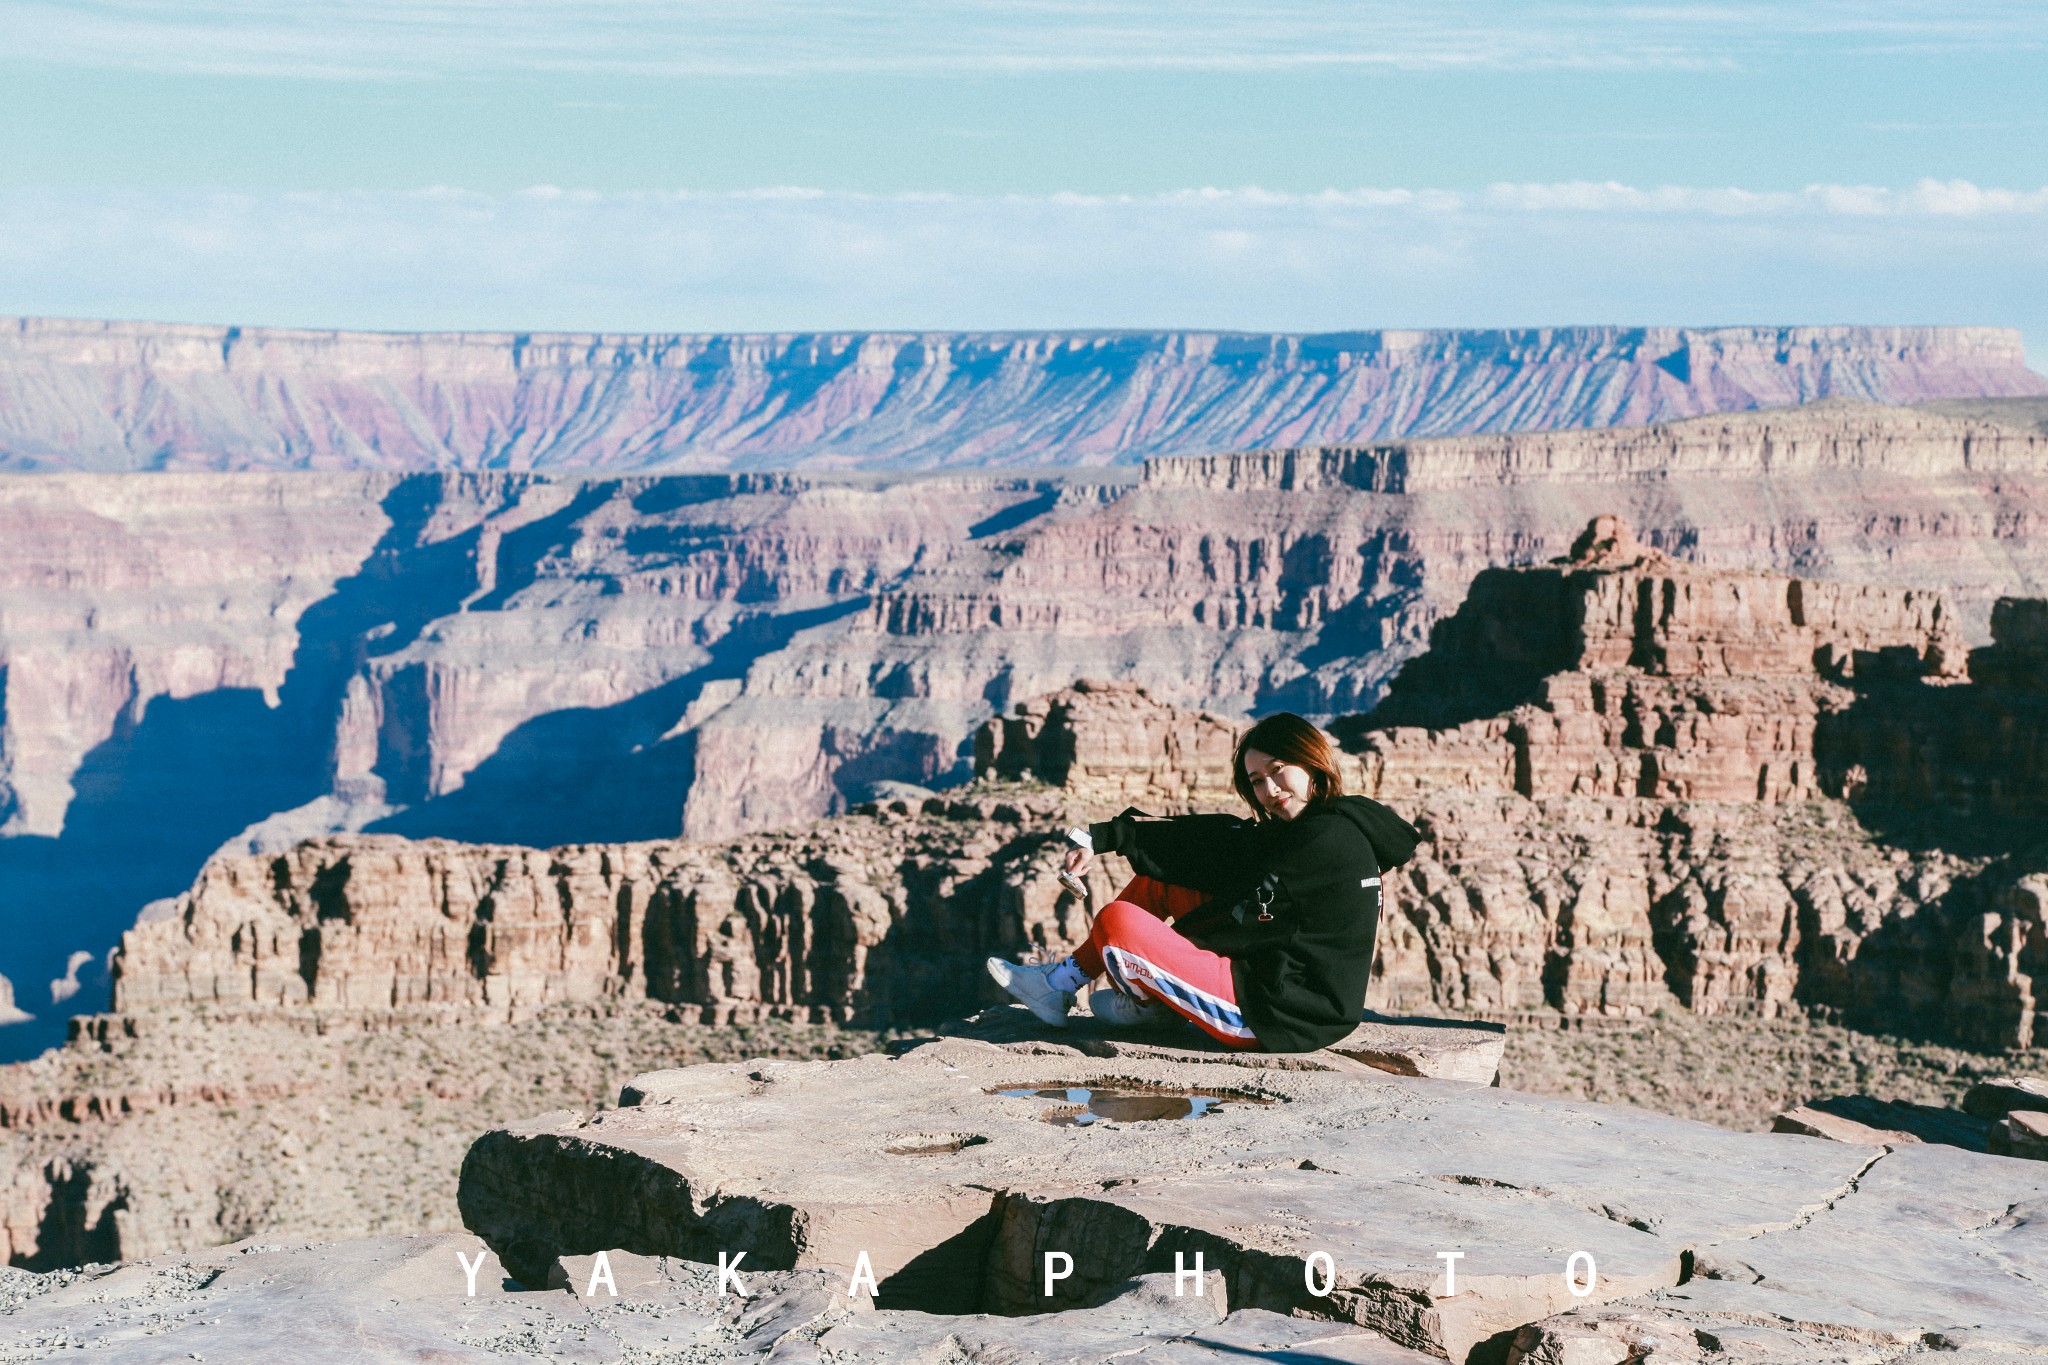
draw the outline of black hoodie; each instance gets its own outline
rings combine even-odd
[[[1417,840],[1416,831],[1384,806],[1365,797],[1343,796],[1312,808],[1293,820],[1256,822],[1225,815],[1198,815],[1159,820],[1134,809],[1090,828],[1096,851],[1123,853],[1139,874],[1208,893],[1212,899],[1175,921],[1175,928],[1198,946],[1230,958],[1238,1006],[1263,1049],[1276,1052],[1310,1051],[1337,1042],[1355,1028],[1361,1016],[1377,932],[1381,873],[1408,861]]]

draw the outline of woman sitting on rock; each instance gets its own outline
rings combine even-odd
[[[996,981],[1044,1022],[1063,1028],[1079,988],[1106,971],[1111,984],[1089,995],[1094,1015],[1120,1026],[1181,1016],[1227,1046],[1281,1052],[1309,1051],[1339,1041],[1359,1023],[1374,950],[1382,873],[1408,861],[1417,840],[1416,831],[1382,804],[1344,793],[1328,741],[1316,727],[1295,714],[1278,713],[1259,721],[1240,739],[1233,758],[1233,785],[1255,815],[1250,821],[1222,814],[1158,819],[1135,810],[1069,833],[1068,872],[1083,875],[1097,853],[1122,853],[1138,874],[1098,915],[1085,944],[1058,964],[1019,965],[991,957],[986,966]]]

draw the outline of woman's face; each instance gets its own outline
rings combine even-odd
[[[1293,820],[1307,809],[1313,789],[1312,778],[1307,769],[1297,764],[1281,761],[1255,748],[1244,753],[1244,769],[1254,797],[1269,814],[1281,820]]]

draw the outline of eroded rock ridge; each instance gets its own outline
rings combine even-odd
[[[141,905],[180,893],[217,849],[279,850],[319,833],[362,830],[544,847],[781,827],[847,808],[880,782],[953,783],[970,771],[963,741],[990,714],[1083,677],[1136,680],[1162,701],[1242,713],[1282,706],[1325,717],[1365,708],[1483,569],[1559,556],[1592,514],[1623,513],[1645,543],[1686,562],[1947,590],[1962,640],[1983,645],[1997,597],[2038,595],[2048,575],[2041,532],[2048,440],[1994,423],[1891,409],[1833,408],[1718,417],[1651,428],[1486,438],[1488,465],[1460,440],[1408,443],[1408,493],[1274,474],[1258,456],[1226,478],[1204,461],[1155,461],[1140,484],[971,476],[869,482],[764,474],[558,480],[532,474],[49,476],[0,480],[0,653],[7,675],[0,736],[0,965],[35,1021],[0,1030],[3,1055],[25,1055],[59,1036],[38,1002],[84,951],[79,1008],[105,1005],[104,955]],[[61,923],[6,909],[41,902],[70,907]]]
[[[2002,601],[1993,644],[1967,651],[1941,594],[1693,568],[1637,545],[1623,524],[1606,518],[1582,538],[1578,561],[1486,573],[1374,712],[1337,722],[1350,784],[1413,814],[1432,840],[1391,887],[1374,1003],[1498,1012],[1909,1010],[1920,1025],[1981,1046],[2028,1046],[2038,1031],[2045,932],[2029,844],[2041,813],[2039,786],[2024,781],[2048,713],[2036,668],[2038,602]],[[1134,683],[1084,681],[985,724],[973,744],[983,780],[950,796],[898,798],[807,829],[715,846],[667,843],[532,850],[349,836],[212,862],[190,892],[126,934],[116,965],[119,1009],[191,1004],[260,1009],[512,1008],[558,1001],[653,997],[723,1020],[765,1010],[881,1025],[966,1005],[975,961],[989,951],[1072,943],[1080,910],[1049,880],[1061,823],[1123,808],[1230,808],[1229,756],[1240,721],[1165,704]],[[1959,847],[1931,815],[1926,838],[1900,843],[1868,828],[1901,790],[1964,802],[1982,839]]]
[[[2038,602],[2000,602],[1992,644],[1968,650],[1941,594],[1692,567],[1638,541],[1618,519],[1600,518],[1556,565],[1486,572],[1375,712],[1338,724],[1348,784],[1395,804],[1432,838],[1392,879],[1369,1003],[1389,1013],[1446,1009],[1501,1017],[1830,1012],[1895,1031],[1909,1027],[1995,1048],[2040,1041],[2048,876],[2024,835],[2038,824],[2037,789],[2009,780],[2029,752],[1984,741],[2040,734]],[[534,849],[372,835],[325,837],[280,852],[224,856],[125,934],[115,963],[119,1014],[83,1022],[70,1049],[0,1073],[0,1116],[15,1174],[3,1223],[18,1256],[146,1254],[219,1236],[246,1195],[247,1173],[185,1171],[185,1202],[152,1194],[151,1134],[177,1132],[176,1115],[289,1100],[330,1051],[291,1038],[455,1034],[493,1024],[510,1047],[550,1010],[645,1011],[727,1027],[776,1017],[876,1025],[931,1019],[978,1003],[980,956],[1067,948],[1086,928],[1082,908],[1053,881],[1065,825],[1137,804],[1157,810],[1232,807],[1227,764],[1241,719],[1172,705],[1132,681],[1085,681],[1013,706],[974,737],[978,781],[943,795],[905,791],[808,827],[713,844],[665,840]],[[216,1080],[202,1064],[149,1080],[121,1060],[142,1046],[175,1047],[182,1016],[223,1047],[242,1037],[278,1059]],[[1969,801],[1987,846],[1884,824],[1896,807],[1871,795],[1928,781]],[[279,1122],[278,1150],[299,1160],[303,1115]],[[1116,887],[1113,858],[1095,872],[1098,904]],[[436,1069],[431,1094],[467,1084]]]

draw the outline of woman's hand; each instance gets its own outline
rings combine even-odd
[[[1094,854],[1092,850],[1076,845],[1068,847],[1064,862],[1064,871],[1077,877],[1084,876],[1092,865]]]

